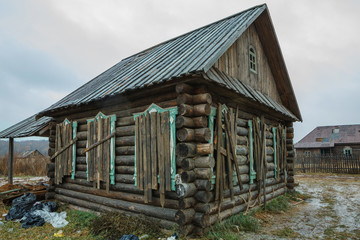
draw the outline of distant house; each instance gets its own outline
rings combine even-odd
[[[45,156],[39,152],[39,151],[35,149],[36,150],[28,150],[24,152],[20,155],[19,156],[20,159],[31,159],[29,160],[41,157],[45,158]]]
[[[331,154],[334,155],[342,155],[342,154],[350,156],[353,155],[360,155],[360,123],[355,125],[347,125],[327,126],[323,126],[317,127],[297,143],[293,146],[295,147],[297,156],[325,155]]]

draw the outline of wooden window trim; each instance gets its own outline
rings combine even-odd
[[[65,119],[61,124],[62,124],[65,126],[71,124],[72,131],[71,136],[71,140],[67,145],[62,147],[62,149],[57,149],[57,150],[53,156],[51,156],[51,159],[55,159],[55,167],[56,165],[57,157],[64,153],[64,151],[68,150],[68,148],[72,147],[71,164],[71,171],[70,176],[71,174],[71,179],[75,179],[76,159],[76,155],[77,129],[77,122],[75,121],[70,121],[67,119]],[[56,180],[57,184],[61,182],[61,180]],[[59,136],[56,136],[56,140],[58,137]],[[59,179],[57,176],[56,179]],[[58,132],[55,134],[59,134]],[[63,176],[59,177],[62,178]],[[55,172],[57,171],[56,169]]]
[[[249,67],[250,71],[256,74],[257,74],[258,71],[257,60],[256,52],[255,47],[251,46],[249,46],[249,56],[248,54],[249,60]]]
[[[250,183],[251,184],[253,184],[253,180],[256,179],[256,172],[254,169],[254,147],[253,128],[253,124],[252,120],[248,120],[249,132],[249,153],[250,171],[249,175]]]
[[[176,190],[175,186],[176,164],[176,154],[175,150],[176,144],[176,127],[175,125],[176,115],[178,112],[177,107],[165,108],[164,109],[153,103],[143,112],[137,113],[132,115],[134,119],[136,122],[136,118],[141,115],[145,115],[145,116],[149,113],[155,112],[160,113],[168,111],[169,112],[170,130],[170,146],[171,166],[171,190],[174,191]],[[135,182],[134,185],[137,186],[137,173],[136,171],[137,169],[136,144],[135,145],[135,152],[134,173],[134,178]],[[136,143],[136,135],[135,137],[135,142]]]
[[[274,156],[274,163],[275,167],[274,169],[275,179],[277,179],[277,174],[278,162],[277,143],[277,138],[276,140],[277,134],[277,129],[278,128],[274,127],[272,129],[273,138],[273,142]]]
[[[109,176],[111,185],[115,185],[115,137],[114,135],[110,140],[110,171]],[[110,128],[110,134],[111,134],[115,133],[116,129],[116,115],[109,115],[107,116],[101,112],[99,112],[96,116],[95,118],[89,119],[88,118],[87,123],[94,122],[92,121],[97,121],[100,117],[104,119],[110,118],[111,125]],[[89,174],[88,163],[86,173],[87,177],[87,181],[89,181]],[[88,162],[89,154],[89,152],[86,152],[86,162]],[[88,140],[86,148],[90,147],[89,145],[88,147]]]

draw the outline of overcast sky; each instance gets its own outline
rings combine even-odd
[[[159,43],[207,24],[265,2],[253,0],[198,0],[166,0],[92,1],[88,0],[36,1],[0,0],[0,131],[44,109],[126,57]],[[360,42],[360,32],[357,27],[360,22],[360,1],[342,0],[326,0],[322,1],[306,0],[297,1],[275,0],[267,2],[303,118],[304,122],[295,124],[295,141],[299,140],[317,126],[360,123]]]

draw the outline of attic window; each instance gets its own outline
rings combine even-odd
[[[256,53],[255,48],[252,46],[250,46],[249,49],[249,67],[251,72],[257,73],[257,68]]]
[[[332,131],[332,133],[339,133],[339,129],[338,128],[334,128]]]

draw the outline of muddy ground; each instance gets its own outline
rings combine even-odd
[[[272,214],[264,213],[256,216],[260,219],[261,225],[261,229],[256,233],[239,233],[239,239],[253,240],[272,239],[360,239],[360,175],[338,175],[318,174],[316,175],[296,175],[297,191],[311,196],[311,198],[299,203],[294,203],[288,211],[278,214]],[[22,184],[26,183],[35,184],[39,181],[46,181],[48,178],[14,178],[14,184]],[[0,186],[6,183],[7,178],[0,178]]]
[[[260,232],[253,234],[242,234],[242,239],[338,239],[360,239],[360,175],[297,175],[296,180],[297,186],[296,190],[305,194],[311,195],[312,197],[298,204],[292,206],[287,212],[279,214],[263,214],[260,221],[262,226]]]
[[[36,185],[40,183],[38,182],[45,182],[49,181],[49,178],[45,176],[38,177],[34,177],[28,176],[30,177],[13,177],[13,184],[25,184]],[[6,177],[0,177],[0,187],[8,183],[8,178]]]

